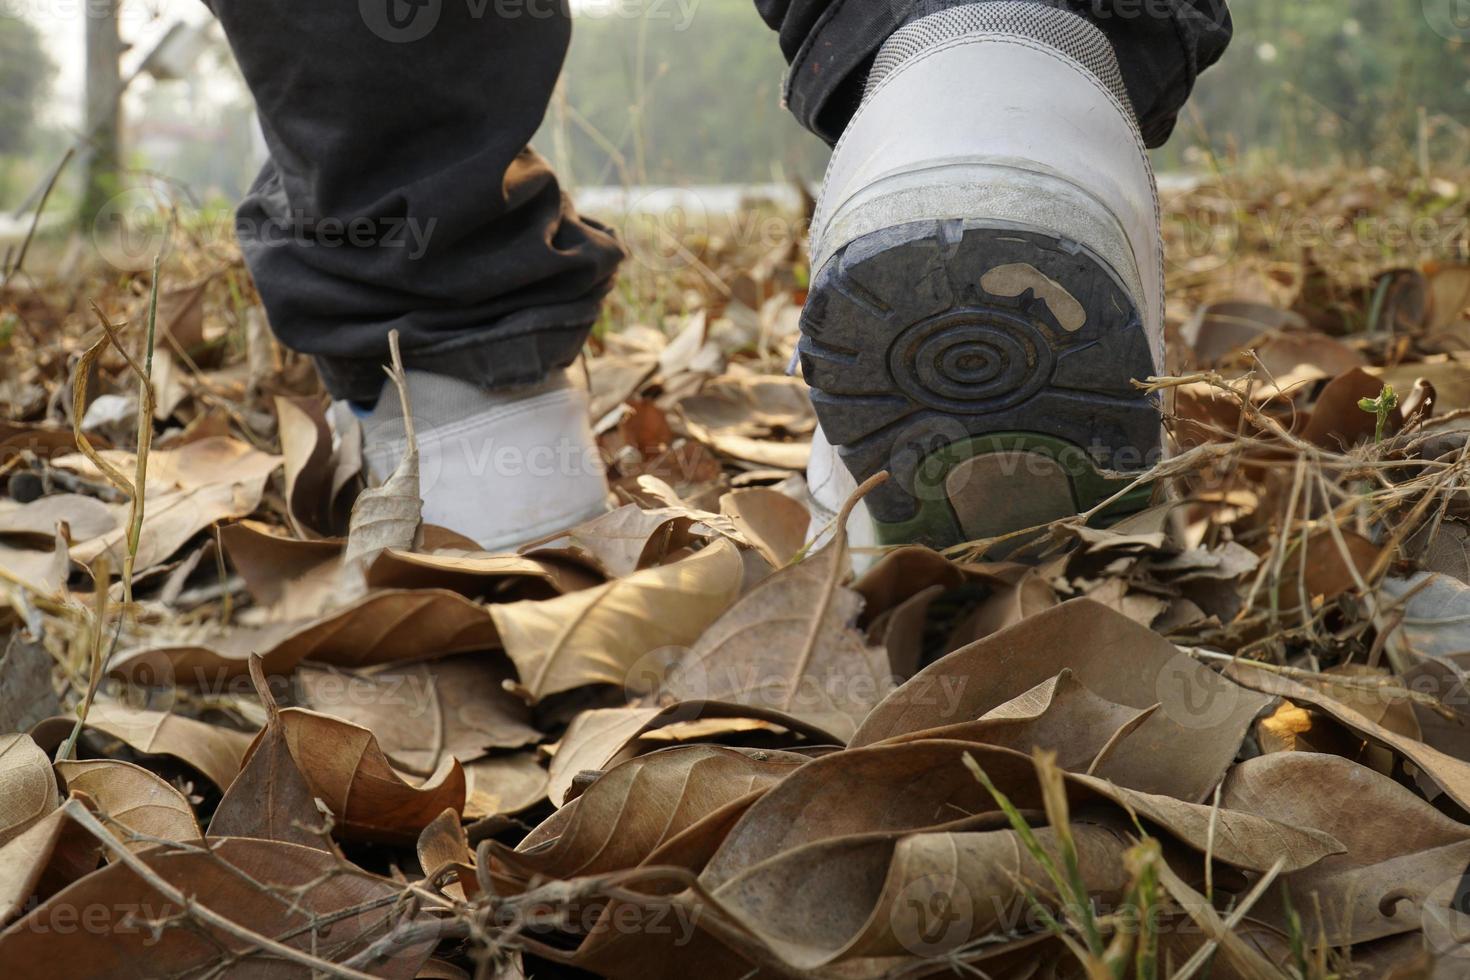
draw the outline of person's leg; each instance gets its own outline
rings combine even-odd
[[[941,9],[989,0],[878,0],[866,3],[838,0],[754,0],[764,20],[779,33],[781,48],[790,64],[786,95],[789,108],[803,125],[829,142],[835,142],[861,101],[869,70],[882,44],[902,25]],[[1157,147],[1166,142],[1200,72],[1217,61],[1231,41],[1232,23],[1226,0],[1028,0],[1078,13],[1094,23],[1113,45],[1128,95],[1148,146]]]
[[[606,509],[607,486],[588,421],[588,395],[565,370],[582,348],[623,252],[607,229],[574,213],[549,168],[527,145],[544,114],[568,47],[571,21],[559,0],[532,0],[514,5],[424,0],[211,0],[256,102],[271,157],[237,214],[237,235],[274,330],[285,345],[313,356],[332,396],[339,437],[362,439],[365,470],[374,483],[392,473],[407,442],[399,399],[384,383],[390,332],[397,329],[406,366],[419,456],[423,517],[498,550],[562,529]]]
[[[1165,139],[1200,67],[1218,58],[1231,29],[1224,3],[1211,0],[922,0],[864,4],[810,0],[756,0],[776,28],[791,61],[787,101],[804,125],[837,143],[811,225],[811,285],[801,320],[800,362],[820,423],[808,479],[818,509],[834,511],[857,483],[885,469],[891,478],[868,494],[851,529],[885,543],[922,542],[937,546],[1009,536],[1117,498],[1106,513],[1115,518],[1148,502],[1150,487],[1127,488],[1161,456],[1160,404],[1134,383],[1160,371],[1163,351],[1163,263],[1157,194],[1144,146]]]
[[[288,347],[313,355],[333,396],[371,402],[381,390],[389,330],[398,329],[407,366],[493,388],[534,383],[577,357],[622,253],[607,229],[574,213],[545,161],[527,147],[548,105],[567,48],[571,26],[562,3],[544,0],[517,5],[515,17],[497,14],[497,5],[420,0],[208,0],[223,27],[257,105],[271,157],[238,212],[237,233],[275,332]]]

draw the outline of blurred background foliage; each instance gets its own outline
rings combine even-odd
[[[1290,166],[1360,165],[1461,167],[1470,161],[1470,0],[1233,0],[1237,41],[1220,64],[1204,74],[1173,142],[1156,156],[1164,171]],[[828,151],[794,123],[779,105],[783,64],[774,39],[748,0],[683,0],[641,5],[654,14],[630,19],[613,0],[577,0],[578,17],[564,79],[534,145],[559,165],[569,186],[783,182],[795,177],[818,180]],[[264,154],[242,85],[217,30],[215,49],[185,81],[137,80],[125,100],[122,168],[135,174],[164,175],[195,203],[232,201],[249,184]],[[80,5],[31,5],[0,0],[0,206],[11,212],[29,199],[79,131]],[[123,34],[135,54],[173,20],[208,17],[196,0],[124,0]],[[65,180],[58,192],[61,201],[76,190]]]

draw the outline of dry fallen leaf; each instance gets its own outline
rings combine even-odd
[[[660,648],[693,643],[738,595],[743,568],[736,546],[720,539],[694,555],[673,564],[647,569],[597,587],[542,601],[525,601],[491,606],[490,613],[510,659],[515,663],[523,690],[532,700],[593,683],[623,685],[640,657]]]
[[[51,769],[51,760],[28,734],[0,735],[0,846],[16,837],[60,806],[60,798],[56,781]]]
[[[232,438],[214,437],[192,442],[174,450],[156,449],[149,453],[145,516],[134,570],[139,573],[169,558],[195,534],[220,520],[248,516],[259,505],[268,477],[281,465],[281,458],[257,450]],[[86,565],[103,552],[110,554],[113,568],[121,569],[126,552],[126,505],[117,505],[117,528],[72,546],[72,558]],[[79,454],[55,460],[55,465],[95,478],[101,474],[89,460]],[[134,454],[118,451],[102,451],[104,460],[126,473],[135,468]]]
[[[137,765],[117,760],[57,761],[55,768],[70,790],[85,793],[93,802],[97,810],[109,818],[112,830],[131,850],[140,851],[156,845],[160,840],[187,843],[201,843],[202,835],[190,804],[179,791],[156,775]],[[138,835],[136,839],[129,839],[128,833]]]
[[[250,663],[252,681],[267,713],[266,725],[253,745],[239,774],[226,790],[209,824],[209,838],[244,837],[280,841],[328,851],[333,849],[326,831],[330,824],[329,818],[318,810],[316,797],[291,752],[291,747],[274,698],[265,679],[261,660],[255,656]]]
[[[393,921],[381,912],[399,894],[399,884],[350,867],[326,852],[275,841],[233,838],[220,841],[208,851],[160,848],[138,855],[157,881],[248,933],[242,936],[205,922],[121,862],[115,863],[61,890],[0,935],[0,959],[15,980],[118,980],[193,974],[220,962],[221,955],[247,956],[255,975],[277,978],[308,978],[313,971],[299,963],[285,963],[277,953],[266,960],[252,934],[313,956],[341,962],[383,936]],[[373,976],[411,980],[435,943],[429,938],[400,949],[373,967]],[[70,933],[66,943],[54,942],[59,909],[98,909],[91,927]],[[185,916],[190,926],[152,931],[145,921]]]
[[[170,713],[132,708],[118,703],[100,702],[91,705],[83,729],[99,732],[117,739],[136,751],[148,755],[168,755],[187,763],[222,789],[228,786],[238,773],[246,750],[252,739],[250,735]],[[43,721],[33,729],[32,735],[41,746],[49,751],[61,745],[72,730],[76,719],[63,715]]]
[[[334,833],[341,838],[377,841],[413,841],[424,827],[447,808],[460,812],[464,807],[466,791],[465,775],[458,761],[447,755],[436,771],[416,787],[393,771],[370,731],[332,717],[296,708],[281,709],[278,716],[286,745],[315,797],[320,797],[334,817]],[[257,739],[256,749],[265,743],[265,733]]]
[[[1270,700],[1239,686],[1191,659],[1162,637],[1112,610],[1082,598],[1061,604],[944,657],[915,675],[872,711],[850,743],[855,746],[974,719],[1069,667],[1083,686],[1107,702],[1136,709],[1160,707],[1110,751],[1098,774],[1134,789],[1168,794],[1193,803],[1205,798],[1233,760],[1251,722]]]
[[[836,520],[841,531],[815,554],[762,580],[706,631],[687,653],[673,661],[658,690],[677,700],[716,700],[782,712],[845,739],[851,736],[866,715],[894,686],[886,649],[871,645],[855,625],[862,605],[862,597],[842,584],[850,569],[844,524],[849,507]]]

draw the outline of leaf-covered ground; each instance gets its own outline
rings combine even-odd
[[[808,520],[801,477],[815,420],[801,380],[786,376],[806,274],[797,220],[759,207],[712,228],[627,227],[633,258],[584,359],[598,436],[620,504],[606,516],[513,554],[483,554],[451,531],[418,523],[413,486],[435,450],[424,445],[385,488],[364,490],[354,436],[333,431],[310,363],[275,346],[235,250],[178,228],[160,271],[12,275],[4,292],[0,438],[0,629],[0,962],[7,977],[659,977],[1334,977],[1454,978],[1470,975],[1470,697],[1470,252],[1466,185],[1376,172],[1208,181],[1167,200],[1171,361],[1153,385],[1168,397],[1174,455],[1149,474],[1156,506],[1107,529],[1070,520],[1008,540],[862,554]]]

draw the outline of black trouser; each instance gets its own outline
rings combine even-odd
[[[544,115],[570,39],[570,20],[560,0],[211,0],[257,103],[271,157],[238,210],[238,236],[274,329],[284,344],[314,356],[334,396],[371,401],[381,389],[389,329],[398,328],[406,365],[498,387],[532,382],[577,356],[623,253],[608,229],[572,210],[545,161],[526,146]],[[754,0],[791,64],[786,100],[801,124],[834,142],[855,108],[869,63],[896,26],[956,0]],[[1130,98],[1151,146],[1165,141],[1199,71],[1221,56],[1232,31],[1224,0],[1035,0],[1074,9],[1093,19],[1115,44]]]

